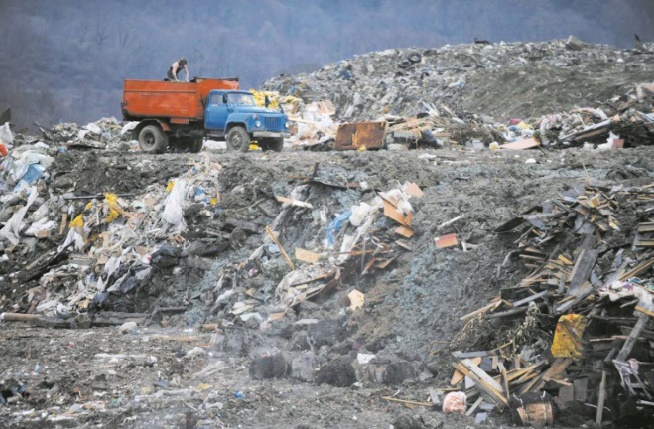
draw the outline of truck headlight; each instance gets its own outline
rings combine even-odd
[[[290,126],[289,122],[287,120],[284,125],[285,128],[289,128]]]
[[[261,122],[257,120],[255,123],[255,125],[257,128],[261,126]]]

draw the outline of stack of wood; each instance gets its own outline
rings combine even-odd
[[[537,321],[544,338],[520,338],[516,335],[507,343],[487,351],[474,350],[474,341],[467,344],[473,351],[455,352],[455,372],[452,383],[467,393],[470,414],[485,403],[502,410],[510,407],[510,401],[531,392],[549,392],[559,407],[566,408],[576,401],[595,404],[594,412],[597,423],[607,418],[620,418],[617,404],[605,401],[621,391],[627,400],[638,401],[644,406],[654,406],[654,332],[646,328],[654,314],[654,282],[652,272],[654,262],[654,184],[637,188],[570,187],[555,201],[547,201],[500,226],[496,232],[515,235],[516,248],[505,259],[505,268],[514,258],[531,270],[518,284],[500,289],[500,295],[487,305],[461,318],[466,323],[460,335],[464,337],[480,324],[488,324],[495,333],[501,325],[513,329],[530,319]],[[614,412],[610,417],[605,416],[605,405]]]

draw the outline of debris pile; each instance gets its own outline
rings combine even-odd
[[[51,129],[39,126],[46,144],[53,146],[63,147],[71,149],[99,149],[122,150],[129,150],[138,148],[138,144],[130,144],[131,136],[129,132],[137,123],[128,123],[124,126],[115,118],[110,118],[104,118],[81,127],[73,123],[61,123],[56,125]]]
[[[310,102],[329,99],[334,103],[337,117],[349,121],[374,120],[385,114],[410,117],[425,111],[423,103],[431,105],[443,104],[497,118],[520,117],[535,117],[554,112],[570,110],[579,105],[602,103],[611,98],[632,92],[634,86],[650,81],[654,58],[634,51],[613,49],[604,45],[578,44],[579,49],[573,49],[563,39],[539,43],[504,43],[445,46],[439,49],[420,49],[390,50],[357,56],[352,59],[329,65],[311,74],[285,75],[273,78],[263,84],[263,88],[298,97]],[[621,75],[624,79],[620,84],[615,84],[615,75]]]
[[[654,314],[654,281],[646,274],[654,264],[653,240],[654,184],[640,187],[573,186],[561,192],[558,199],[547,201],[498,227],[496,232],[511,236],[517,248],[508,254],[502,267],[507,270],[514,259],[531,271],[519,284],[500,289],[500,295],[489,304],[461,318],[466,324],[452,344],[469,351],[454,352],[456,371],[451,384],[464,388],[470,407],[466,413],[484,412],[483,404],[514,411],[517,424],[552,424],[552,407],[554,403],[568,417],[577,413],[595,419],[598,424],[605,420],[617,421],[651,413],[653,393],[650,382],[654,377],[651,367],[653,352],[647,326]],[[549,411],[538,416],[535,423],[528,407],[530,403],[546,404]]]

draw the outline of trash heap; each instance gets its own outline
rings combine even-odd
[[[330,122],[303,116],[299,105],[332,102],[332,109],[323,109],[321,113],[336,117],[339,122],[361,123],[386,121],[388,126],[385,144],[437,147],[453,142],[475,148],[485,147],[494,142],[500,144],[513,142],[518,138],[534,138],[545,146],[597,145],[607,142],[611,132],[620,138],[626,147],[649,144],[653,141],[654,84],[650,81],[654,66],[654,56],[644,49],[614,50],[607,46],[585,44],[574,37],[542,43],[484,44],[448,46],[435,50],[390,50],[358,56],[350,60],[326,66],[314,73],[278,76],[264,83],[264,90],[289,98],[296,123],[301,124],[294,141],[315,150],[331,149],[334,138],[336,147],[359,147],[348,138],[340,144]],[[525,136],[525,128],[513,129],[518,123],[526,125],[532,131]],[[625,77],[621,84],[614,84],[616,74]],[[632,67],[649,71],[632,73]],[[350,135],[353,130],[349,129],[344,133]]]
[[[614,134],[616,138],[621,137],[620,147],[633,147],[642,144],[650,144],[654,139],[654,113],[646,113],[630,108],[609,117],[602,109],[586,108],[582,109],[573,109],[571,112],[547,115],[537,120],[534,124],[539,133],[539,137],[544,146],[556,146],[560,147],[573,146],[582,146],[588,149],[607,149],[610,147],[600,146]]]
[[[539,43],[503,43],[445,46],[439,49],[396,49],[356,56],[350,60],[328,65],[313,73],[277,76],[264,83],[262,89],[302,98],[307,102],[330,100],[334,103],[337,118],[349,121],[374,120],[386,114],[410,118],[424,111],[424,103],[432,105],[444,104],[479,114],[485,114],[503,121],[511,117],[537,117],[554,112],[569,111],[579,105],[584,107],[604,102],[612,97],[627,94],[637,85],[651,82],[651,72],[654,66],[654,56],[647,52],[632,50],[616,50],[604,45],[586,44],[573,38]],[[623,76],[624,81],[616,85],[615,75]],[[644,71],[633,73],[632,67]]]
[[[98,311],[109,306],[129,312],[136,312],[133,295],[150,282],[153,270],[174,266],[182,255],[182,245],[187,227],[183,211],[191,207],[198,216],[210,217],[220,198],[219,189],[215,176],[220,166],[205,159],[200,163],[192,165],[187,173],[171,181],[167,186],[151,185],[141,193],[118,195],[109,193],[94,195],[54,194],[44,174],[32,177],[30,171],[43,172],[52,160],[50,156],[27,150],[19,152],[29,146],[21,146],[5,159],[5,165],[14,160],[11,168],[3,169],[8,184],[14,174],[28,162],[32,162],[13,192],[1,197],[12,204],[4,209],[10,216],[0,234],[4,252],[5,268],[3,282],[19,286],[13,290],[20,296],[6,296],[1,304],[5,312],[51,316],[65,321],[90,310]],[[27,253],[40,255],[31,259],[27,265],[20,264]],[[131,297],[124,309],[119,305],[126,297]],[[211,243],[207,242],[203,252],[211,251]],[[52,325],[61,326],[55,320]]]
[[[74,123],[61,123],[56,125],[51,129],[40,126],[39,127],[47,144],[72,149],[98,149],[121,150],[137,149],[137,144],[130,144],[131,138],[131,133],[127,132],[133,129],[136,123],[128,123],[124,126],[114,117],[109,118],[103,118],[99,120],[80,127],[80,126]]]
[[[266,329],[304,302],[322,298],[339,289],[356,275],[364,275],[378,269],[384,269],[394,261],[403,250],[412,249],[409,239],[413,236],[411,222],[414,212],[409,199],[422,197],[422,192],[414,183],[406,183],[399,188],[380,193],[369,201],[356,204],[348,210],[335,214],[331,221],[327,220],[328,213],[323,210],[320,214],[322,226],[316,232],[325,239],[310,249],[295,247],[292,252],[288,249],[280,232],[292,217],[315,208],[306,201],[311,189],[306,185],[295,187],[288,197],[276,196],[277,201],[282,204],[281,210],[272,222],[264,228],[263,241],[238,268],[233,265],[226,266],[216,275],[220,280],[211,292],[217,296],[209,312],[210,316],[220,313],[219,322],[229,325],[232,318],[256,328]],[[287,267],[283,276],[272,292],[265,287],[258,288],[241,286],[256,281],[272,271],[280,254]],[[363,306],[365,295],[353,288],[347,295],[351,301],[345,307],[357,308]],[[322,184],[317,178],[316,184]]]
[[[487,305],[461,318],[466,324],[452,343],[455,372],[451,383],[454,389],[464,391],[469,407],[460,411],[470,415],[481,413],[484,419],[490,409],[509,410],[517,423],[539,427],[552,424],[558,408],[562,424],[571,426],[592,419],[598,423],[651,415],[654,379],[652,338],[650,317],[654,317],[654,278],[647,274],[654,265],[654,184],[640,187],[603,187],[590,185],[572,186],[560,192],[558,199],[546,201],[499,226],[496,232],[512,241],[517,247],[507,255],[501,268],[507,270],[516,263],[529,270],[529,274],[517,284],[502,288],[498,297]]]

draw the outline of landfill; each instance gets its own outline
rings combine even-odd
[[[253,93],[258,104],[280,106],[293,122],[293,133],[282,152],[227,152],[207,139],[200,153],[143,154],[130,135],[136,124],[108,117],[89,124],[39,125],[34,135],[12,129],[10,122],[0,126],[0,357],[0,422],[2,427],[144,427],[443,428],[527,426],[645,428],[654,413],[653,318],[654,314],[654,110],[653,55],[648,44],[628,51],[587,44],[573,38],[540,43],[480,44],[376,52],[323,67],[314,73],[273,77]]]

